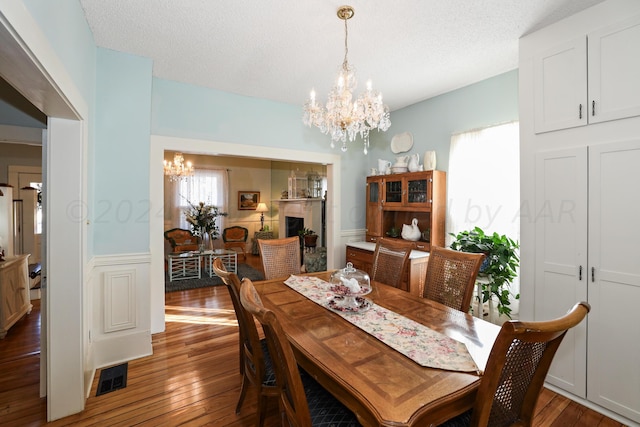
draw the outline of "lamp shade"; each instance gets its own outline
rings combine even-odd
[[[266,204],[267,203],[259,203],[256,209],[257,212],[266,212],[269,210]]]

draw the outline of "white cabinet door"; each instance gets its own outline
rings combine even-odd
[[[536,249],[535,280],[535,301],[534,312],[535,320],[547,320],[560,317],[576,303],[587,299],[587,147],[559,150],[538,153],[536,159],[535,233]],[[555,357],[547,378],[548,382],[583,398],[586,396],[586,334],[587,322],[583,322],[567,333]]]
[[[586,66],[587,42],[585,37],[579,37],[544,51],[534,57],[535,131],[537,133],[580,126],[587,124],[587,70]]]
[[[595,123],[640,115],[640,14],[621,23],[606,27],[588,35],[589,105],[589,123]]]
[[[638,223],[640,216],[640,192],[637,187],[640,182],[640,140],[590,146],[589,154],[589,299],[592,309],[588,317],[588,399],[604,407],[640,423],[640,312],[638,305],[640,298],[640,230]]]
[[[640,55],[638,51],[640,44],[640,14],[628,19],[555,46],[534,56],[534,124],[535,132],[539,133],[631,117],[640,115]]]

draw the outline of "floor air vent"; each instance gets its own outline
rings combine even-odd
[[[102,369],[99,380],[96,396],[99,396],[106,393],[127,387],[126,386],[128,363],[119,365],[108,368]]]

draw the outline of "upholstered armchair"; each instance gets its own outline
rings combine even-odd
[[[197,251],[199,248],[200,238],[194,235],[188,230],[177,228],[164,231],[164,237],[171,244],[172,253],[180,252]]]
[[[228,227],[223,230],[222,236],[224,243],[224,249],[230,250],[237,247],[240,251],[239,253],[246,259],[246,244],[248,236],[248,229],[244,227],[236,226],[231,226],[233,227]]]

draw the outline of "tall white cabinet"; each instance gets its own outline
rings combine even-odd
[[[631,425],[640,425],[640,247],[640,190],[640,68],[640,3],[636,0],[609,0],[521,39],[520,52],[521,198],[521,292],[520,313],[523,318],[548,319],[562,314],[578,301],[587,300],[593,307],[586,320],[567,335],[554,360],[547,382],[579,401]]]

